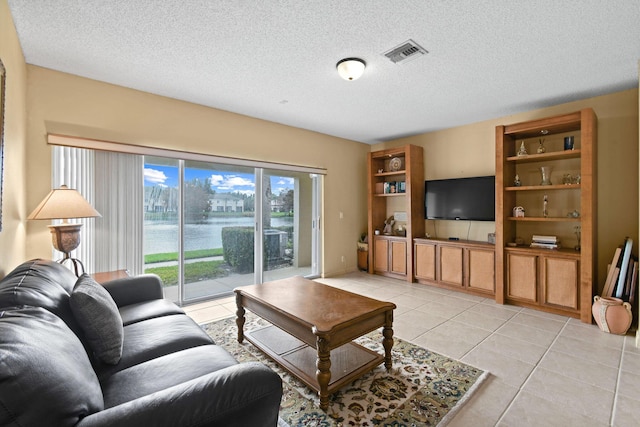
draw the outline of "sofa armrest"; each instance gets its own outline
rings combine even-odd
[[[110,293],[116,304],[119,307],[151,300],[163,298],[162,282],[159,276],[152,274],[143,274],[135,277],[128,277],[114,280],[102,283],[106,290]]]
[[[282,383],[280,377],[273,371],[261,363],[252,362],[235,365],[149,395],[106,409],[83,418],[75,427],[103,427],[116,425],[120,427],[135,427],[146,425],[158,427],[191,426],[218,426],[235,427],[258,426],[276,426],[282,393]]]

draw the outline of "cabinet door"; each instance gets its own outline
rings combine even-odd
[[[537,256],[533,255],[516,253],[508,253],[507,258],[507,297],[522,300],[529,302],[537,302]]]
[[[490,292],[493,294],[495,290],[495,266],[495,252],[491,251],[473,248],[468,248],[468,287],[472,289]]]
[[[406,275],[407,271],[407,247],[406,242],[402,241],[391,241],[391,272],[398,274],[402,274]]]
[[[389,241],[386,239],[374,239],[374,270],[377,271],[385,272],[389,271]]]
[[[560,306],[576,310],[578,309],[579,293],[579,263],[577,259],[565,258],[557,258],[546,256],[541,259],[542,267],[542,278],[543,300],[544,304]]]
[[[440,268],[440,281],[446,284],[463,287],[463,247],[444,246],[440,246],[439,262]]]
[[[415,243],[415,274],[416,278],[430,280],[436,280],[436,266],[435,262],[436,250],[436,244]]]

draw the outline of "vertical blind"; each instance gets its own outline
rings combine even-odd
[[[143,226],[144,215],[143,208],[144,199],[143,168],[143,156],[119,153],[95,151],[96,208],[103,216],[96,221],[95,260],[96,271],[110,271],[124,269],[128,270],[132,275],[142,274],[144,269]]]
[[[76,220],[84,224],[81,245],[72,255],[82,261],[88,273],[101,272],[125,269],[134,275],[143,273],[143,157],[139,155],[97,151],[72,147],[54,146],[53,163],[53,182],[56,189],[63,184],[78,190],[101,214],[101,218]]]
[[[53,163],[52,172],[53,188],[59,188],[63,184],[78,191],[91,205],[95,207],[94,179],[93,175],[94,165],[94,151],[67,147],[54,147],[52,159]],[[91,218],[82,219],[70,219],[69,222],[83,224],[81,232],[81,243],[79,247],[70,253],[72,257],[81,260],[87,272],[95,272],[94,259],[95,251],[91,248],[95,238],[95,219]],[[54,257],[60,257],[60,253],[52,249]],[[53,220],[58,224],[62,220]]]

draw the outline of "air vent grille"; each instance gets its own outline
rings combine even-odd
[[[411,39],[388,51],[383,54],[385,56],[395,63],[408,62],[409,59],[414,59],[428,53],[425,49],[418,45],[418,44]]]

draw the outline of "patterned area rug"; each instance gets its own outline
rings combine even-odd
[[[393,367],[389,373],[382,365],[332,395],[327,412],[320,410],[317,394],[277,365],[246,340],[241,345],[237,341],[237,328],[233,317],[201,326],[216,343],[226,348],[239,362],[259,361],[274,369],[283,379],[284,392],[279,416],[292,427],[305,426],[319,427],[374,426],[412,427],[425,426],[444,426],[478,387],[489,373],[396,338],[392,351]],[[375,331],[355,341],[361,345],[383,354],[381,332]],[[245,332],[268,326],[267,322],[247,312]]]

